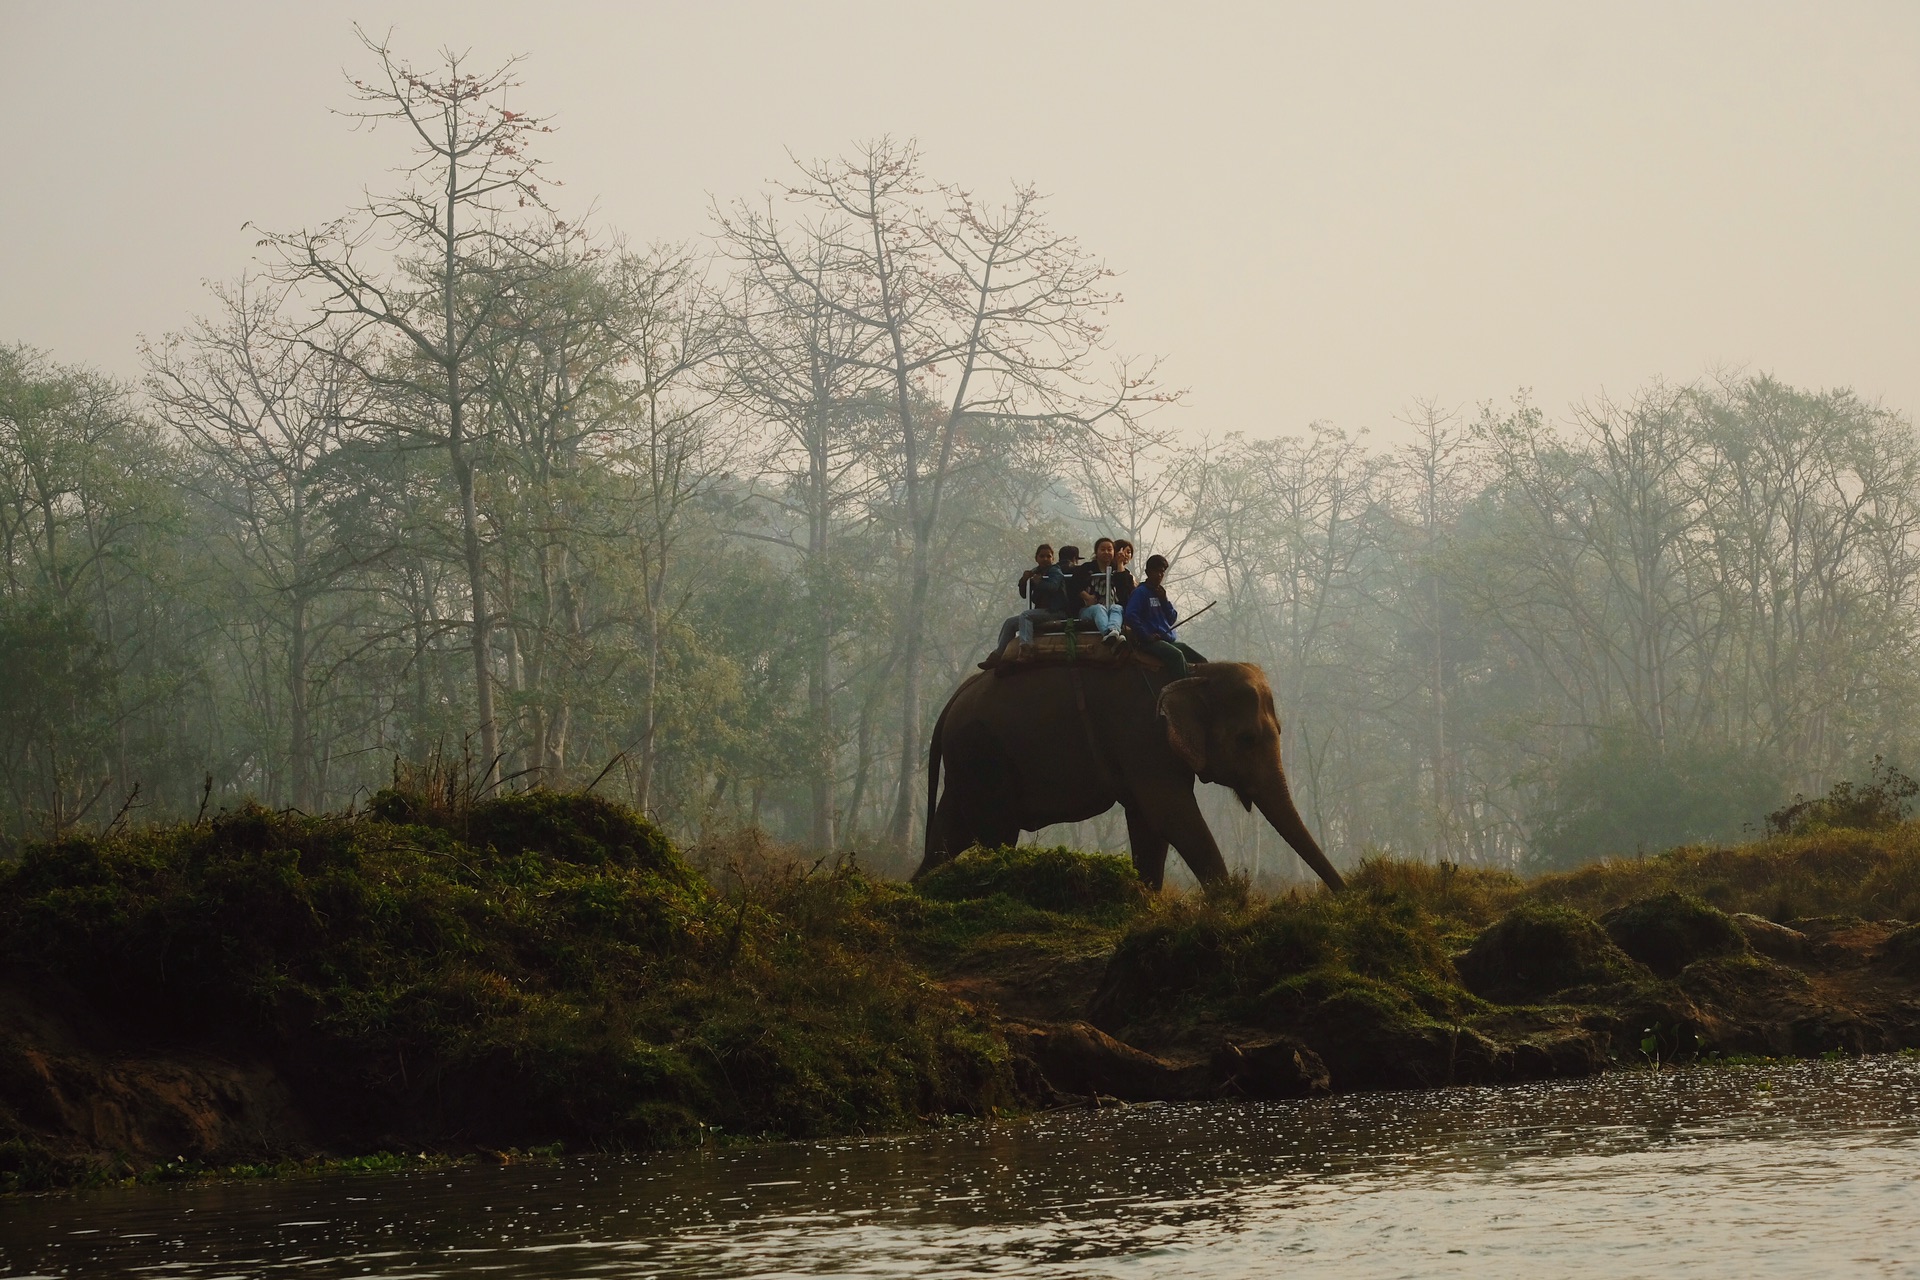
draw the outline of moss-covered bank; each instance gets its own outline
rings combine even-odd
[[[935,986],[905,958],[873,899],[898,895],[844,868],[770,872],[731,893],[717,892],[645,821],[593,797],[531,792],[448,814],[386,792],[363,815],[312,818],[248,808],[209,822],[35,846],[0,879],[0,963],[5,973],[0,1045],[0,1186],[27,1186],[188,1156],[221,1163],[271,1159],[302,1148],[345,1154],[383,1149],[675,1145],[721,1133],[796,1137],[912,1126],[931,1116],[976,1115],[1013,1101],[1005,1046],[985,1016]]]
[[[1920,1045],[1920,826],[1784,837],[1741,849],[1692,849],[1530,881],[1495,873],[1374,860],[1356,871],[1350,893],[1255,898],[1243,888],[1151,900],[1124,861],[1053,849],[973,851],[913,888],[867,878],[851,864],[708,851],[704,874],[633,813],[593,798],[532,791],[451,811],[390,791],[358,815],[314,818],[247,808],[216,820],[36,846],[0,876],[0,1188],[16,1190],[167,1167],[545,1147],[645,1149],[740,1135],[797,1137],[892,1130],[1087,1096],[1198,1098],[1535,1078],[1690,1057],[1875,1051]]]
[[[1542,1078],[1674,1060],[1876,1052],[1920,1046],[1920,930],[1906,923],[1920,913],[1920,824],[1876,832],[1827,831],[1734,848],[1683,848],[1659,857],[1616,861],[1529,881],[1503,873],[1376,860],[1350,877],[1350,893],[1257,900],[1233,890],[1168,902],[1141,919],[1120,940],[1088,1000],[1087,1017],[1102,1032],[1178,1064],[1223,1046],[1281,1037],[1314,1057],[1335,1090]]]

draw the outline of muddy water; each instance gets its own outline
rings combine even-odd
[[[1174,1105],[1064,1114],[905,1139],[733,1148],[638,1161],[586,1159],[539,1167],[102,1192],[0,1203],[0,1274],[11,1276],[950,1276],[994,1275],[1264,1277],[1301,1265],[1339,1276],[1920,1275],[1920,1060],[1884,1058],[1772,1068],[1692,1069],[1543,1086],[1350,1096],[1301,1103]]]

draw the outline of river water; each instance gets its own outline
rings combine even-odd
[[[1619,1074],[1582,1082],[1336,1097],[1291,1103],[1162,1105],[1066,1113],[905,1138],[711,1149],[646,1159],[584,1158],[545,1165],[105,1191],[0,1202],[0,1276],[658,1276],[1090,1276],[1267,1277],[1298,1266],[1337,1276],[1920,1276],[1920,1059],[1870,1058],[1844,1062]]]

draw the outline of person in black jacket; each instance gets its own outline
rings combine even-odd
[[[1084,566],[1069,579],[1070,592],[1079,607],[1078,617],[1100,633],[1104,644],[1115,645],[1121,643],[1124,606],[1135,585],[1131,573],[1117,561],[1115,540],[1103,536],[1095,544],[1093,561]]]
[[[1042,544],[1035,550],[1035,565],[1022,573],[1017,583],[1018,593],[1029,602],[1029,608],[1004,620],[995,648],[988,658],[989,663],[1005,650],[1007,644],[1017,636],[1023,657],[1030,654],[1034,641],[1034,623],[1059,620],[1068,616],[1068,592],[1066,576],[1054,562],[1054,550],[1050,544]],[[1077,548],[1066,548],[1074,552],[1077,560]]]

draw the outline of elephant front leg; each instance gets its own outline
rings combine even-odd
[[[1139,794],[1136,803],[1151,816],[1152,824],[1180,854],[1190,869],[1203,884],[1226,880],[1228,875],[1224,859],[1201,813],[1190,780],[1184,787],[1174,784],[1159,786]],[[1164,840],[1161,855],[1164,862]]]
[[[1130,854],[1139,879],[1152,892],[1158,892],[1163,886],[1165,865],[1169,842],[1162,836],[1133,808],[1125,808]]]

